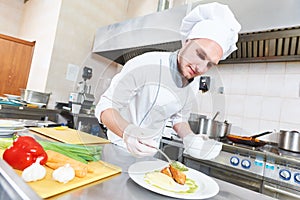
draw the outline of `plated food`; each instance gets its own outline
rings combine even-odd
[[[216,195],[219,191],[219,186],[213,179],[206,175],[200,172],[190,168],[186,171],[176,171],[173,176],[171,169],[174,170],[167,162],[160,160],[153,161],[144,161],[135,163],[129,167],[128,172],[131,179],[140,186],[141,186],[153,192],[163,195],[177,198],[182,199],[203,199],[210,198]],[[185,182],[180,182],[184,180],[185,176]]]

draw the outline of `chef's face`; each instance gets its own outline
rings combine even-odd
[[[180,72],[185,78],[190,79],[203,74],[209,70],[213,66],[217,65],[221,58],[223,53],[221,46],[212,40],[201,38],[199,39],[192,39],[187,41],[180,50],[178,56],[178,67]]]

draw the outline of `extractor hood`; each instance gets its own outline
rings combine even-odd
[[[238,43],[237,42],[238,49],[225,60],[224,63],[258,62],[300,60],[300,17],[299,13],[300,7],[300,1],[296,0],[257,0],[249,1],[231,0],[219,0],[218,2],[229,5],[238,20],[242,26]],[[199,1],[199,2],[187,5],[178,6],[171,9],[140,17],[103,27],[99,28],[96,33],[93,49],[93,52],[110,59],[122,65],[132,58],[143,53],[151,51],[173,51],[181,47],[181,37],[179,30],[182,18],[194,7],[201,3],[213,2],[211,1]]]

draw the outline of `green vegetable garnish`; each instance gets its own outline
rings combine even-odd
[[[172,161],[172,165],[171,163],[172,167],[173,167],[180,171],[188,171],[188,168],[186,166],[179,162],[175,161],[173,163]]]

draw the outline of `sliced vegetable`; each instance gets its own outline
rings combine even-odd
[[[3,158],[10,166],[14,168],[14,169],[23,170],[31,165],[35,162],[38,157],[41,157],[40,164],[44,165],[46,163],[47,159],[47,155],[45,151],[41,145],[32,137],[28,136],[19,136],[13,141],[12,146],[11,146],[5,150],[3,154]]]
[[[93,172],[93,170],[89,168],[90,167],[86,164],[80,162],[64,155],[60,153],[50,150],[46,150],[46,152],[48,156],[48,160],[46,164],[49,167],[55,170],[56,169],[65,165],[66,164],[70,164],[70,165],[75,171],[75,176],[79,177],[81,178],[86,176],[88,172]]]

